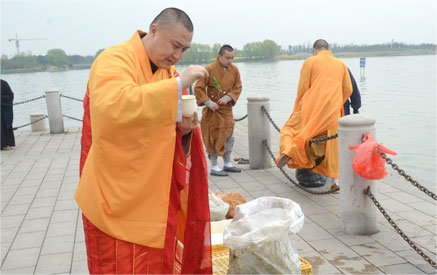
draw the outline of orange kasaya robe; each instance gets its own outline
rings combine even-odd
[[[281,130],[280,135],[279,157],[282,153],[292,158],[288,163],[288,167],[293,168],[307,168],[331,178],[338,178],[338,143],[337,139],[330,140],[322,144],[314,144],[311,146],[323,146],[321,154],[325,158],[317,166],[310,158],[309,140],[319,135],[330,136],[337,134],[338,126],[338,119],[341,117],[343,109],[342,107],[347,98],[351,95],[352,89],[351,80],[346,66],[339,60],[334,57],[330,51],[321,51],[315,56],[310,57],[305,61],[301,70],[300,78],[298,86],[297,96],[292,114]]]
[[[199,128],[194,129],[189,140],[189,153],[185,155],[182,148],[182,138],[180,132],[176,131],[176,120],[178,108],[177,73],[172,66],[171,70],[158,69],[153,75],[149,60],[140,36],[145,34],[139,30],[127,41],[102,52],[91,67],[87,93],[84,100],[84,110],[80,179],[75,198],[84,216],[84,225],[89,267],[91,273],[183,273],[212,274],[207,175],[207,170]],[[91,269],[90,262],[93,258],[99,262]],[[100,235],[96,237],[96,230]]]
[[[210,76],[197,81],[195,87],[195,92],[198,106],[203,106],[205,101],[209,99],[217,103],[218,100],[225,95],[228,95],[233,99],[225,105],[219,105],[219,110],[213,111],[205,106],[202,111],[201,128],[203,139],[206,149],[209,154],[217,154],[223,157],[224,151],[224,145],[227,139],[232,135],[234,127],[233,107],[236,103],[242,91],[242,84],[240,74],[238,69],[235,65],[230,64],[226,71],[217,59],[214,63],[210,64],[205,67]],[[214,77],[219,82],[222,92],[218,91],[214,85],[212,77]]]

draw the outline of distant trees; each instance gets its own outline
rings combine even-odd
[[[66,57],[69,59],[69,64],[88,64],[92,62],[94,58],[91,56],[72,55]]]
[[[280,53],[280,48],[274,41],[266,39],[262,42],[254,42],[245,44],[243,48],[243,53],[246,58],[250,60],[270,59],[271,60],[275,59]]]
[[[213,53],[210,46],[205,44],[192,43],[191,46],[184,55],[184,56],[183,60],[187,62],[198,63],[208,63],[213,56]]]
[[[331,47],[334,52],[361,52],[382,51],[405,50],[419,50],[417,49],[423,50],[436,51],[436,44],[425,44],[425,43],[414,45],[406,44],[392,41],[387,43],[370,45],[359,45],[353,44],[339,45],[334,43]]]
[[[47,70],[50,65],[60,69],[73,68],[88,68],[95,59],[104,49],[99,49],[94,56],[68,55],[61,49],[51,49],[44,55],[35,56],[30,53],[20,53],[11,58],[6,55],[1,55],[0,66],[2,72],[29,71],[40,71]],[[268,39],[262,41],[246,43],[241,50],[234,48],[235,56],[235,60],[243,61],[247,60],[249,61],[287,59],[303,59],[313,54],[311,52],[312,45],[309,41],[296,45],[288,45],[282,49],[276,42]],[[330,44],[332,52],[348,55],[359,55],[364,54],[364,56],[380,55],[397,55],[420,54],[436,54],[436,44],[419,44],[413,45],[396,42],[393,40],[387,43],[371,45],[357,45],[353,44],[341,45],[334,43]],[[215,60],[222,44],[216,43],[212,46],[205,44],[193,43],[190,49],[186,52],[182,61],[184,63],[189,63],[206,64]]]
[[[1,60],[1,66],[2,70],[7,69],[15,69],[26,68],[30,68],[38,66],[37,58],[33,55],[24,53],[16,54],[13,58],[9,59],[6,55],[2,55]]]
[[[49,65],[56,66],[58,67],[65,66],[69,64],[69,60],[65,52],[61,49],[52,49],[47,52],[47,60]]]
[[[59,68],[69,68],[73,67],[84,68],[88,67],[94,61],[94,57],[90,55],[89,56],[73,55],[67,56],[62,49],[52,49],[47,52],[47,55],[41,55],[35,56],[30,53],[21,53],[9,59],[7,55],[2,55],[1,58],[1,64],[0,62],[2,72],[10,70],[26,70],[31,69],[31,71],[37,70],[41,71],[47,69],[48,66],[53,66]]]
[[[274,60],[280,53],[280,48],[274,41],[270,40],[265,40],[261,42],[256,42],[248,43],[244,45],[243,50],[234,49],[236,56],[241,57],[246,60]],[[223,45],[216,43],[211,47],[209,45],[193,43],[190,48],[185,54],[183,60],[184,62],[201,63],[208,63],[214,60],[218,55],[219,49]]]

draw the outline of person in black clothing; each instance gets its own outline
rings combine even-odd
[[[1,150],[11,150],[15,145],[15,139],[13,129],[13,103],[14,95],[9,85],[5,80],[1,80]]]
[[[348,98],[344,104],[344,109],[345,115],[349,115],[350,113],[350,106],[351,108],[352,106],[353,114],[357,114],[359,113],[359,109],[361,106],[361,96],[356,82],[349,68],[348,69],[351,80],[353,90],[349,100]]]

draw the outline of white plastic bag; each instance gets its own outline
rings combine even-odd
[[[244,204],[238,205],[234,219],[225,229],[224,234],[224,244],[231,249],[228,274],[301,274],[300,263],[297,253],[293,246],[292,242],[291,235],[299,232],[303,225],[304,221],[304,215],[299,204],[287,199],[274,197],[262,197]]]
[[[210,220],[212,221],[216,221],[225,220],[229,208],[229,204],[225,202],[219,197],[210,191],[209,192],[209,196],[210,216]]]

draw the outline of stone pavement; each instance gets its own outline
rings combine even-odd
[[[80,129],[68,129],[66,133],[54,135],[44,132],[16,131],[17,146],[13,151],[1,151],[1,274],[87,274],[86,255],[81,215],[73,197],[78,181],[78,169],[80,146]],[[302,229],[293,239],[299,255],[309,261],[313,268],[313,274],[436,274],[436,270],[419,256],[393,229],[382,215],[378,214],[378,233],[371,236],[354,236],[346,235],[341,232],[341,208],[338,194],[324,195],[311,195],[297,188],[286,179],[276,167],[263,170],[250,170],[248,165],[238,165],[244,170],[240,173],[234,173],[227,177],[209,177],[210,191],[239,192],[249,200],[263,196],[276,196],[288,198],[300,204],[305,215],[305,223]],[[402,230],[428,255],[436,262],[436,202],[406,181],[397,176],[388,168],[390,174],[384,182],[377,183],[379,188],[375,196]],[[233,157],[248,158],[247,120],[236,123],[234,152]],[[278,133],[272,128],[272,142],[273,152],[277,152]],[[435,193],[436,189],[435,183],[420,183]],[[287,170],[293,178],[293,170]]]

